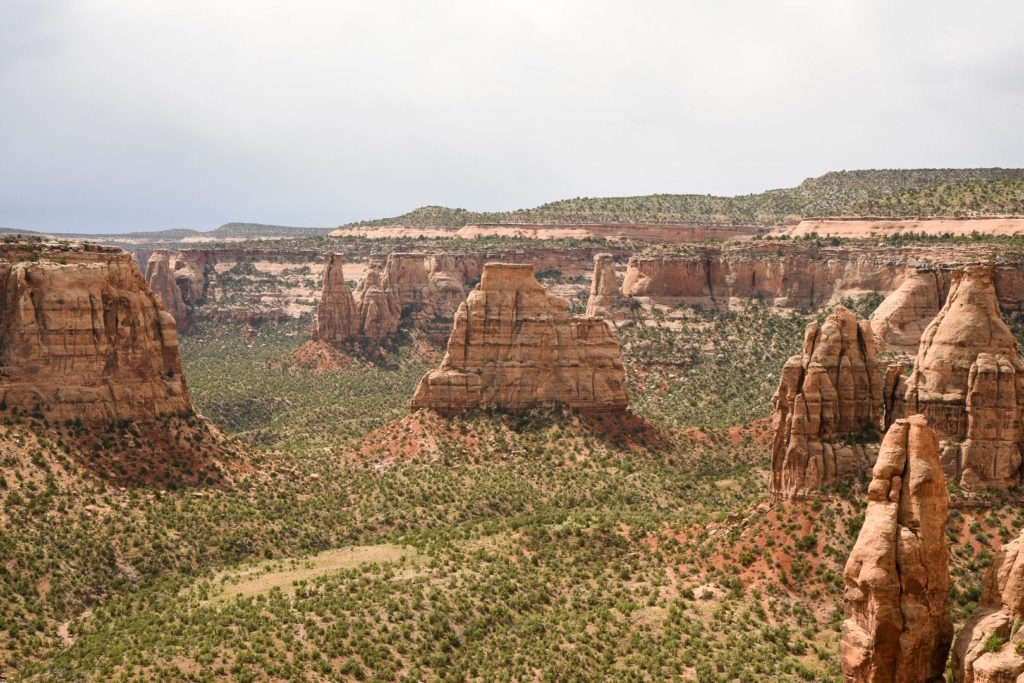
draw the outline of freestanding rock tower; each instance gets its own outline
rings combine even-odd
[[[955,272],[945,304],[923,334],[913,372],[908,378],[891,371],[886,383],[887,421],[915,413],[924,414],[940,437],[952,439],[943,450],[943,462],[948,475],[967,489],[987,486],[1001,488],[1016,486],[1021,482],[1024,398],[1024,363],[1020,360],[1018,343],[1002,319],[993,283],[994,272],[991,266],[977,265]]]
[[[802,354],[791,357],[784,366],[779,388],[773,397],[773,426],[775,431],[771,459],[771,492],[782,497],[800,496],[849,476],[867,473],[871,459],[866,445],[836,443],[837,437],[853,434],[879,424],[881,417],[881,387],[871,329],[867,321],[858,321],[854,313],[839,305],[821,326],[815,321],[807,327]]]
[[[844,571],[846,617],[842,628],[841,665],[847,683],[907,681],[926,683],[942,681],[953,632],[949,596],[949,556],[945,537],[948,503],[937,438],[924,417],[919,415],[893,422],[882,443],[869,488],[865,520]]]
[[[564,404],[589,412],[614,412],[626,410],[628,403],[624,370],[616,340],[607,323],[602,318],[569,316],[567,301],[549,294],[535,279],[532,264],[487,263],[480,282],[457,311],[445,356],[439,369],[430,371],[421,381],[411,402],[412,409],[432,408],[442,413],[454,413],[477,407],[501,407],[517,411],[534,406]]]

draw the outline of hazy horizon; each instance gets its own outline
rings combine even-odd
[[[307,2],[298,6],[270,0],[216,4],[53,0],[0,7],[0,126],[5,138],[0,162],[0,227],[52,232],[123,232],[186,228],[207,231],[230,221],[320,227],[397,215],[431,204],[485,211],[525,208],[564,198],[678,193],[737,195],[798,185],[803,179],[842,169],[1024,166],[1020,126],[1024,113],[1024,47],[1016,32],[1024,21],[1024,6],[995,2],[798,2],[521,2]]]

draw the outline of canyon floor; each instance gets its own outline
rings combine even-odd
[[[9,679],[292,680],[840,680],[838,653],[843,567],[863,518],[863,492],[853,487],[827,499],[774,503],[767,493],[770,399],[785,359],[799,348],[806,322],[824,315],[776,310],[755,302],[718,313],[681,305],[653,307],[641,324],[619,329],[634,413],[624,416],[582,416],[557,409],[516,415],[484,410],[454,419],[407,409],[415,384],[440,355],[412,329],[402,329],[394,345],[336,350],[310,345],[311,317],[241,325],[207,320],[181,339],[182,359],[196,409],[253,455],[223,461],[224,480],[202,487],[129,487],[95,477],[74,460],[65,428],[27,416],[2,425],[4,490],[16,479],[22,494],[5,494],[1,515],[0,669]],[[1011,499],[953,510],[947,532],[953,555],[954,615],[958,627],[975,606],[992,548],[1016,536],[1024,515]],[[847,301],[855,309],[877,301]]]

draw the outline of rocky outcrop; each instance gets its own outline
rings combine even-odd
[[[488,223],[458,227],[404,225],[344,226],[330,233],[332,237],[359,236],[371,239],[412,239],[426,237],[435,238],[478,239],[482,237],[498,237],[542,239],[597,239],[644,243],[687,242],[696,241],[741,239],[767,232],[762,228],[750,226],[666,224],[589,224]]]
[[[567,301],[547,293],[534,277],[532,264],[487,263],[480,282],[458,309],[441,368],[429,372],[421,381],[410,404],[413,410],[430,407],[441,413],[454,413],[477,407],[500,407],[512,410],[563,404],[586,412],[622,412],[628,405],[624,369],[615,337],[607,323],[599,318],[569,316]]]
[[[355,298],[358,309],[358,336],[367,339],[383,339],[394,333],[399,327],[401,316],[401,306],[396,294],[384,290],[381,283],[380,264],[371,262],[364,279],[357,288]]]
[[[149,420],[163,416],[193,414],[179,356],[175,320],[164,309],[160,298],[148,286],[131,255],[119,249],[85,245],[18,243],[0,247],[0,405],[4,412],[38,413],[50,420],[82,420],[93,423],[107,423],[117,420]]]
[[[606,253],[595,255],[593,277],[586,312],[587,316],[597,316],[612,319],[620,310],[623,298],[618,283],[614,268],[614,259],[613,255]]]
[[[843,623],[841,643],[841,666],[846,682],[943,682],[945,665],[953,633],[949,596],[949,555],[945,537],[948,503],[944,475],[940,464],[938,440],[922,415],[895,421],[885,435],[873,470],[864,522],[844,571],[846,619]]]
[[[667,304],[683,303],[705,307],[726,308],[732,300],[756,299],[781,308],[817,310],[839,303],[845,297],[854,298],[872,292],[887,294],[897,289],[907,277],[908,268],[933,269],[939,280],[939,302],[945,299],[954,271],[973,262],[995,257],[995,287],[1001,305],[1010,308],[1024,308],[1024,263],[1019,255],[1003,252],[990,245],[903,247],[898,249],[885,245],[825,247],[807,243],[753,241],[739,244],[691,246],[686,253],[661,256],[638,255],[630,258],[621,289],[623,295],[644,298]]]
[[[932,269],[910,269],[906,277],[897,289],[890,293],[870,316],[877,351],[892,351],[915,354],[925,329],[941,308],[940,292],[943,288],[940,274]]]
[[[1018,343],[1002,319],[993,283],[994,271],[990,265],[975,265],[956,272],[944,306],[924,332],[912,374],[908,378],[896,373],[885,391],[892,396],[892,418],[919,413],[924,414],[939,435],[952,440],[944,453],[948,473],[969,490],[979,487],[1005,488],[1019,485],[1021,478],[1022,447],[1024,443],[1021,420],[1024,409],[1024,366],[1019,357]]]
[[[1018,628],[1024,617],[1024,534],[1003,546],[995,556],[985,578],[979,606],[960,632],[953,647],[951,662],[954,678],[959,683],[998,683],[1019,681],[1024,673],[1024,632]]]
[[[345,279],[343,270],[344,258],[341,253],[328,253],[325,257],[322,294],[317,310],[317,322],[316,339],[335,344],[352,338],[360,333],[360,324],[355,300]]]
[[[772,400],[774,437],[771,458],[771,492],[780,497],[798,497],[856,475],[866,474],[872,457],[870,447],[856,443],[841,443],[841,437],[868,433],[879,425],[882,405],[881,385],[870,325],[840,305],[820,325],[815,321],[807,327],[802,354],[791,357],[784,366],[780,385]]]
[[[165,310],[174,318],[179,332],[189,332],[192,328],[192,322],[189,309],[182,296],[181,291],[175,279],[169,252],[165,250],[156,250],[150,256],[146,266],[146,280],[154,292],[160,296]]]

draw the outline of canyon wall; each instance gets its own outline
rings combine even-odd
[[[943,300],[949,287],[953,271],[967,264],[995,259],[995,288],[1001,305],[1008,308],[1024,309],[1024,258],[1019,254],[1007,254],[990,245],[908,247],[898,248],[882,245],[823,247],[808,243],[754,241],[741,244],[694,246],[686,253],[661,256],[636,255],[630,259],[621,289],[623,296],[646,297],[662,303],[685,303],[710,307],[724,307],[733,299],[757,298],[777,307],[816,310],[838,303],[844,297],[856,297],[870,292],[891,293],[907,278],[908,268],[931,268],[937,272],[941,285],[939,297]]]
[[[413,239],[423,237],[438,238],[475,239],[483,237],[497,237],[539,239],[596,239],[640,243],[677,243],[698,241],[742,239],[768,232],[762,228],[751,226],[718,226],[679,224],[568,224],[490,223],[457,227],[402,225],[350,226],[338,228],[329,234],[334,237],[360,236],[372,239]]]
[[[479,407],[500,407],[512,410],[561,404],[592,413],[624,411],[628,405],[624,369],[615,337],[607,323],[599,318],[569,316],[566,300],[547,293],[534,277],[533,266],[526,264],[487,263],[479,283],[457,310],[446,353],[439,369],[430,371],[421,381],[411,402],[412,409],[431,408],[446,415]]]
[[[917,413],[924,414],[940,437],[952,439],[943,455],[948,474],[968,490],[983,486],[1004,488],[1017,486],[1021,480],[1022,449],[1024,445],[1022,418],[1024,411],[1024,363],[1020,360],[1018,343],[1002,319],[994,285],[996,270],[990,265],[976,265],[954,272],[949,293],[944,305],[923,334],[912,374],[891,373],[884,391],[888,405],[887,420]]]
[[[822,237],[832,236],[857,239],[905,233],[913,233],[939,236],[947,234],[968,236],[976,232],[987,235],[1024,235],[1024,218],[1009,216],[986,216],[982,217],[922,217],[912,218],[842,217],[808,218],[789,228],[779,231],[792,237],[805,237],[813,234]]]
[[[880,424],[882,403],[881,385],[870,325],[840,305],[821,325],[813,321],[806,330],[802,354],[791,357],[784,366],[779,387],[772,399],[774,436],[771,454],[771,490],[774,495],[787,498],[798,497],[866,473],[872,460],[872,448],[854,439],[841,442],[839,438],[868,434]]]
[[[894,421],[883,439],[873,471],[864,522],[844,570],[846,619],[843,623],[841,642],[841,664],[845,680],[851,683],[874,681],[942,682],[953,632],[949,594],[949,555],[945,535],[948,501],[944,476],[939,459],[939,441],[922,415]]]

